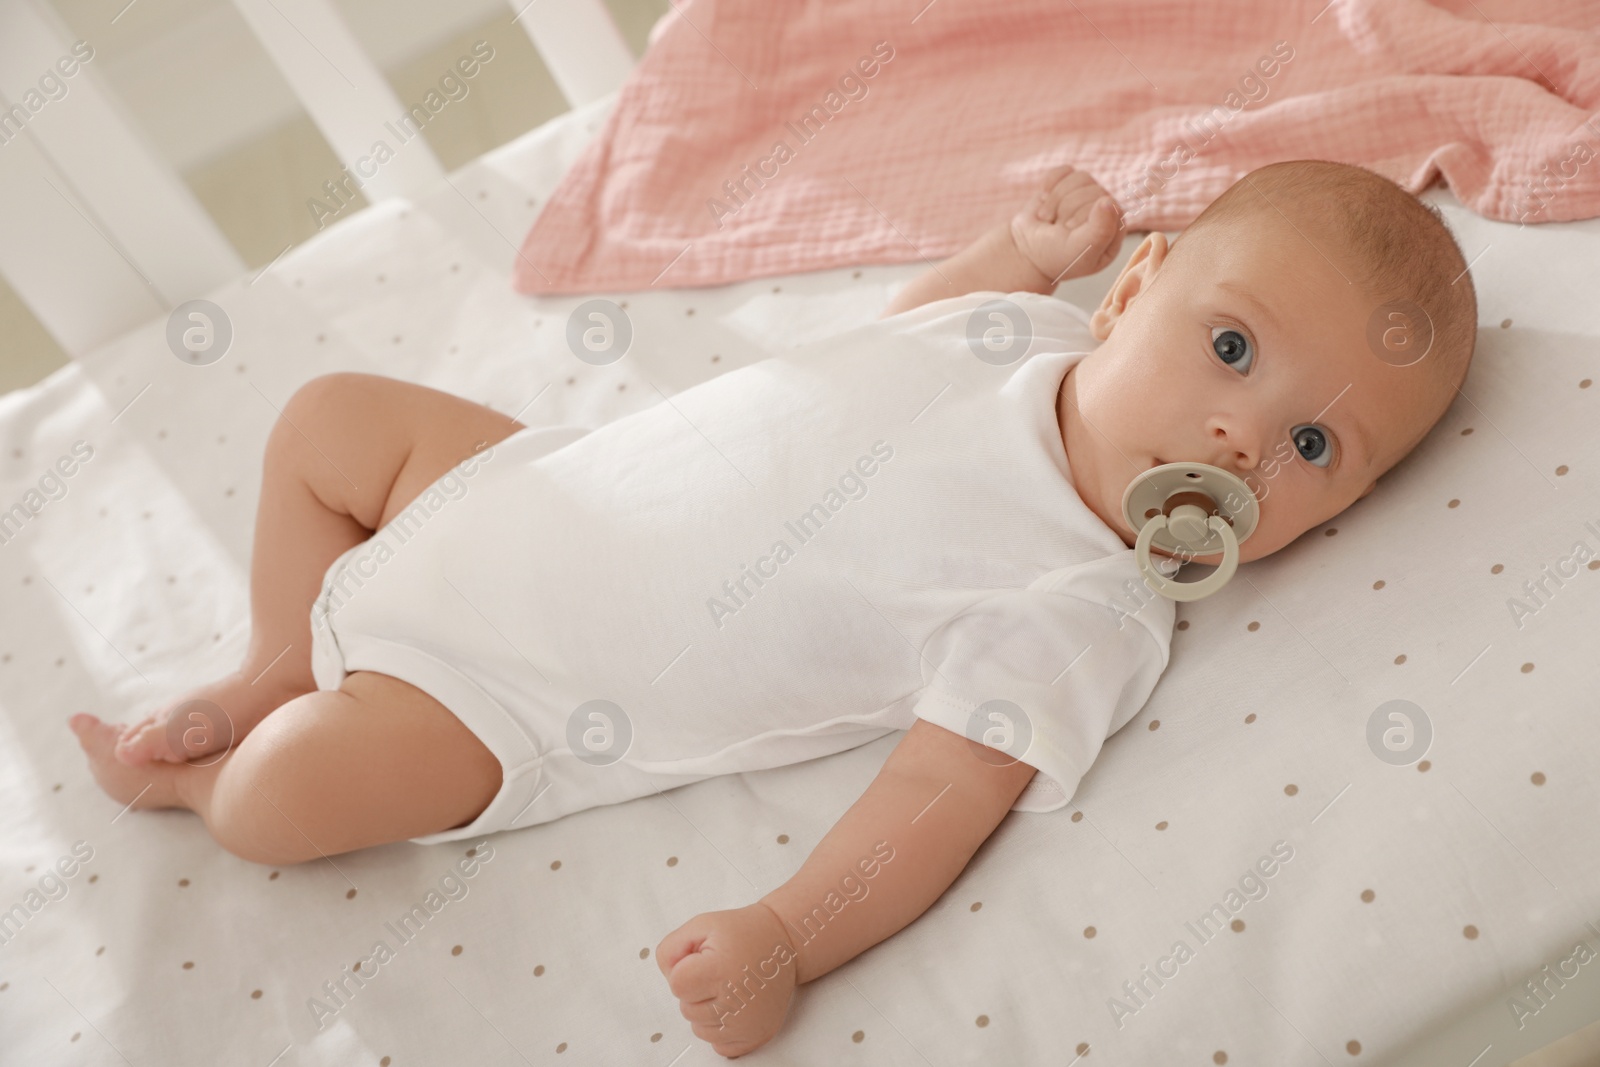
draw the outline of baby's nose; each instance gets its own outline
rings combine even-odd
[[[1261,445],[1262,435],[1242,420],[1214,417],[1209,426],[1214,453],[1210,464],[1226,470],[1237,470],[1246,471],[1254,469],[1259,462],[1263,450]]]

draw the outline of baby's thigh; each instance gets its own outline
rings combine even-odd
[[[420,689],[387,675],[359,670],[346,676],[339,690],[320,690],[297,697],[267,716],[221,762],[209,802],[208,828],[224,846],[245,858],[262,863],[292,863],[423,836],[469,824],[488,806],[500,789],[503,772],[498,758],[447,708]]]
[[[403,427],[410,440],[409,452],[393,483],[377,526],[386,524],[454,466],[476,453],[494,445],[525,426],[505,415],[455,395],[408,382],[374,377],[371,387],[388,412]]]
[[[341,728],[365,740],[368,768],[354,775],[363,781],[362,790],[384,795],[383,818],[397,820],[385,829],[409,838],[464,825],[477,817],[501,789],[503,772],[499,759],[451,710],[423,690],[385,673],[359,670],[346,675],[339,692],[356,700],[356,714],[347,717]]]

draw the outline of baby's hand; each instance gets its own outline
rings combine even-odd
[[[757,1049],[777,1033],[785,1019],[796,984],[796,956],[782,922],[765,905],[755,904],[743,908],[700,914],[666,936],[655,949],[657,963],[694,1034],[710,1043],[717,1054],[733,1058]]]
[[[1011,220],[1010,231],[1018,252],[1053,283],[1098,272],[1110,263],[1119,249],[1123,225],[1122,214],[1114,199],[1092,178],[1068,165],[1053,170],[1045,177],[1042,190]]]

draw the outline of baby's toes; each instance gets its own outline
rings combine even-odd
[[[121,724],[107,723],[90,714],[78,713],[69,718],[68,725],[77,738],[83,751],[93,760],[106,760],[126,728]]]
[[[120,803],[139,809],[178,806],[180,802],[175,791],[174,776],[179,769],[136,769],[123,766],[114,758],[113,751],[119,739],[128,729],[123,725],[103,722],[92,715],[78,714],[68,718],[69,726],[77,737],[88,760],[90,770],[96,782],[108,796]]]
[[[115,748],[115,758],[126,765],[139,765],[155,759],[170,759],[166,744],[165,731],[159,727],[154,715],[128,728],[122,735]]]

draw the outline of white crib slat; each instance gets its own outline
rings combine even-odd
[[[574,107],[582,106],[619,88],[630,73],[634,64],[633,56],[602,0],[507,0],[516,13],[515,20],[521,23],[563,94]]]
[[[67,353],[76,355],[177,304],[215,288],[240,274],[245,266],[180,178],[142,139],[99,78],[93,59],[84,64],[73,53],[74,41],[54,13],[39,0],[11,0],[0,5],[0,93],[6,114],[0,122],[0,271]],[[40,78],[56,78],[41,88]]]
[[[0,146],[0,273],[65,352],[74,358],[167,310],[168,301],[116,250],[62,177],[52,169],[32,138],[25,135]],[[2,359],[4,339],[0,339],[0,355]]]
[[[440,182],[444,171],[417,125],[405,126],[406,109],[328,0],[233,0],[235,6],[353,178],[345,188],[359,188],[370,202],[393,196],[416,196]],[[375,151],[381,142],[387,152]]]

